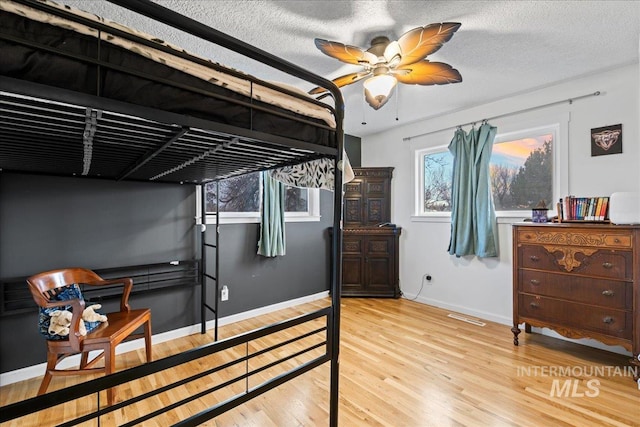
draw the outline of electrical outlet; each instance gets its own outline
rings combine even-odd
[[[427,284],[431,285],[432,277],[429,273],[425,273],[423,277],[423,284],[426,280]]]
[[[221,292],[221,297],[220,295],[221,301],[227,301],[229,298],[229,291],[227,286],[226,285],[222,287]]]

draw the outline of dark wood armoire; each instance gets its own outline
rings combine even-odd
[[[346,297],[386,297],[399,298],[401,294],[399,284],[399,237],[402,230],[391,223],[391,183],[393,168],[389,167],[354,168],[355,179],[345,184],[343,221],[342,264],[342,295]]]

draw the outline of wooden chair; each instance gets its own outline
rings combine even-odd
[[[151,332],[151,313],[149,309],[130,310],[128,300],[133,284],[132,278],[104,280],[93,271],[81,268],[70,268],[48,271],[31,276],[27,280],[30,290],[35,301],[41,308],[72,306],[72,317],[68,339],[60,340],[47,340],[47,369],[37,395],[45,393],[53,376],[66,376],[70,375],[103,373],[107,375],[115,372],[115,347],[124,341],[144,336],[147,362],[152,361]],[[86,304],[80,299],[56,301],[50,299],[48,291],[75,283],[93,286],[124,284],[120,305],[120,311],[106,314],[108,320],[83,337],[78,331],[81,317]],[[79,369],[55,369],[59,361],[72,354],[81,354]],[[113,404],[115,396],[114,388],[107,389],[107,400],[109,405]],[[90,361],[88,360],[89,352],[101,349],[101,353]],[[104,367],[95,367],[96,363],[104,357]],[[145,331],[141,334],[132,334],[141,327]]]

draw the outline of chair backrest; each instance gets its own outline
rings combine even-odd
[[[48,291],[57,288],[66,286],[75,283],[82,283],[98,281],[102,279],[94,272],[88,269],[80,268],[69,268],[46,271],[32,276],[27,279],[30,291],[34,300],[39,306],[44,307],[49,301]]]

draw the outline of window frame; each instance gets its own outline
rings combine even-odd
[[[285,212],[285,222],[317,222],[321,220],[320,209],[320,189],[314,188],[307,188],[308,192],[308,210],[305,212]],[[261,222],[261,216],[259,211],[255,212],[220,212],[219,224],[248,224]],[[202,201],[202,186],[198,184],[196,196],[196,210],[198,223],[201,223]],[[205,224],[216,224],[216,213],[206,213]],[[262,190],[262,182],[260,179],[260,186]]]
[[[495,136],[494,144],[516,140],[529,137],[533,134],[540,135],[547,133],[553,134],[553,169],[552,186],[553,200],[548,202],[550,216],[557,215],[556,202],[568,193],[568,133],[569,113],[555,115],[526,120],[514,120],[509,123],[498,125],[500,133]],[[424,156],[448,150],[449,142],[445,145],[440,144],[426,147],[417,147],[413,149],[413,155],[414,203],[412,221],[435,222],[450,222],[451,212],[424,212]],[[522,220],[523,217],[530,217],[530,212],[526,210],[514,211],[496,211],[497,222],[513,222],[509,219]]]

